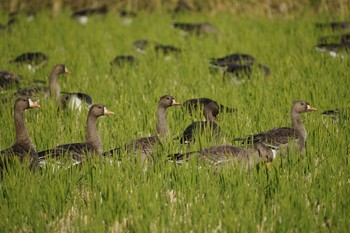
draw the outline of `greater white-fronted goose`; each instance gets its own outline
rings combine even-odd
[[[323,44],[340,43],[350,43],[350,33],[342,33],[344,34],[332,35],[319,37],[318,40],[319,44]]]
[[[48,60],[48,56],[41,52],[28,52],[20,55],[14,59],[9,62],[16,64],[27,65],[29,69],[34,71],[39,68],[46,64]]]
[[[241,147],[230,145],[224,145],[214,146],[203,149],[199,151],[175,154],[176,155],[169,155],[170,159],[175,161],[178,163],[183,163],[188,161],[192,157],[197,156],[200,161],[203,161],[216,166],[219,165],[230,163],[230,162],[234,164],[240,161],[248,163],[250,165],[254,165],[260,162],[268,162],[273,160],[274,154],[271,148],[268,147],[262,143],[256,143],[253,148],[248,148],[246,149]]]
[[[227,67],[231,65],[249,65],[254,63],[255,62],[255,58],[252,55],[243,53],[232,53],[234,54],[230,54],[223,57],[217,58],[210,58],[210,65],[215,68],[218,67],[218,68]]]
[[[171,45],[167,45],[157,44],[155,46],[155,52],[160,55],[168,56],[172,54],[177,55],[181,53],[181,49],[175,47]]]
[[[344,108],[339,108],[331,110],[327,110],[322,112],[322,115],[333,118],[335,120],[349,120],[350,118],[350,107],[346,107]]]
[[[25,123],[24,113],[26,109],[37,108],[41,106],[30,99],[25,97],[19,97],[16,101],[14,107],[14,123],[16,132],[15,137],[15,141],[11,148],[4,150],[0,151],[0,157],[1,155],[0,164],[0,171],[6,165],[6,161],[14,157],[18,157],[21,162],[22,162],[24,158],[28,156],[31,164],[37,157],[37,153],[34,145],[28,133]]]
[[[110,60],[110,65],[112,66],[119,67],[123,67],[127,65],[131,65],[129,66],[136,65],[137,63],[137,61],[135,57],[131,55],[117,55],[111,62]]]
[[[39,165],[45,165],[47,158],[53,158],[57,159],[62,158],[66,158],[66,156],[71,156],[75,164],[80,162],[86,157],[90,155],[100,155],[102,152],[102,144],[97,128],[97,118],[101,116],[108,115],[113,115],[114,113],[108,110],[104,105],[100,104],[94,104],[90,109],[87,117],[86,130],[86,141],[82,143],[73,143],[60,145],[52,149],[44,151],[38,152]]]
[[[25,88],[19,90],[16,92],[20,95],[30,97],[37,95],[43,94],[45,98],[49,96],[50,94],[56,98],[56,100],[58,100],[60,96],[60,87],[57,79],[59,75],[65,74],[69,74],[71,72],[62,64],[57,64],[53,69],[49,77],[49,86],[40,86]]]
[[[348,21],[339,22],[333,21],[334,22],[320,23],[316,23],[316,28],[322,29],[326,29],[329,28],[333,30],[334,31],[338,30],[342,30],[350,28],[350,22]]]
[[[199,35],[203,34],[208,35],[212,34],[216,35],[220,34],[220,33],[219,29],[211,24],[207,23],[180,23],[176,22],[178,23],[173,23],[173,27],[177,29],[181,30],[184,35],[190,34],[193,35]]]
[[[147,156],[152,156],[153,149],[157,144],[161,142],[161,140],[166,138],[169,133],[169,131],[166,120],[166,110],[168,107],[181,105],[170,95],[166,95],[161,97],[158,103],[157,120],[157,135],[148,137],[144,137],[133,140],[126,144],[121,148],[116,148],[111,150],[104,153],[104,156],[107,156],[115,154],[119,155],[123,149],[129,153],[136,154],[140,151],[141,157],[142,164],[147,158]]]
[[[331,43],[329,44],[319,44],[314,48],[318,51],[323,52],[328,52],[332,57],[336,57],[340,54],[339,53],[345,53],[350,54],[350,43]],[[341,54],[340,56],[343,60],[344,56]]]
[[[229,113],[233,113],[237,112],[237,109],[235,108],[227,107],[221,104],[220,104],[213,100],[209,98],[201,97],[203,98],[195,98],[184,101],[182,105],[191,115],[193,111],[197,111],[197,109],[202,108],[204,109],[207,104],[212,103],[216,104],[218,109],[219,114],[220,113],[225,112]]]
[[[185,129],[180,138],[180,143],[185,144],[192,143],[195,139],[196,135],[202,134],[207,131],[210,137],[217,139],[219,139],[218,138],[220,134],[220,128],[217,124],[216,122],[217,120],[217,116],[219,112],[219,108],[217,104],[213,102],[209,102],[211,103],[206,104],[204,108],[203,115],[205,116],[206,120],[207,121],[197,121],[192,123]]]
[[[0,87],[4,89],[7,89],[13,87],[18,87],[21,80],[21,78],[15,74],[5,70],[1,71],[0,72]]]
[[[121,10],[119,10],[119,16],[121,20],[122,24],[127,25],[131,24],[133,21],[133,20],[137,15],[136,13],[131,11],[127,11],[123,9]]]
[[[290,112],[292,128],[288,128],[290,127],[275,128],[268,131],[252,135],[242,138],[236,138],[235,141],[241,141],[249,143],[247,144],[263,143],[268,146],[274,149],[278,149],[283,147],[287,145],[292,141],[298,150],[302,153],[305,146],[306,141],[307,137],[307,132],[302,122],[300,114],[303,113],[318,110],[315,108],[310,106],[306,101],[302,100],[296,100],[293,104]]]
[[[83,93],[61,92],[61,89],[57,79],[59,75],[65,74],[69,74],[70,72],[67,67],[63,64],[57,64],[53,69],[49,78],[49,86],[42,86],[27,88],[22,89],[17,92],[20,95],[30,97],[43,93],[45,98],[49,96],[49,95],[54,96],[59,103],[63,108],[69,107],[72,109],[81,109],[82,103],[86,103],[89,108],[92,104],[92,98],[87,94]]]
[[[135,51],[141,54],[145,54],[147,49],[151,43],[149,40],[145,39],[139,39],[141,40],[137,40],[133,42],[133,46],[132,46]]]
[[[177,3],[177,4],[173,10],[173,16],[180,14],[192,12],[194,10],[193,7],[190,6],[189,3],[183,0],[179,0]]]
[[[90,8],[74,11],[71,16],[72,18],[77,20],[82,24],[86,24],[88,21],[88,17],[92,15],[104,15],[108,12],[108,8],[105,4],[101,6],[96,8]]]

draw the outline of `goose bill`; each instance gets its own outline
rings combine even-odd
[[[318,109],[309,105],[307,105],[307,111],[315,111]]]
[[[30,99],[28,99],[29,103],[29,107],[32,108],[40,108],[40,105],[36,102],[34,102]]]
[[[173,99],[172,104],[172,105],[177,106],[181,105],[181,103],[175,101],[177,100]]]
[[[104,115],[114,115],[115,113],[111,111],[109,111],[105,106],[104,109]]]

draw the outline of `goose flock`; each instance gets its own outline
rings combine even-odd
[[[215,142],[215,145],[195,151],[171,154],[166,159],[181,164],[194,157],[217,166],[224,163],[235,163],[235,161],[243,161],[249,164],[256,164],[262,162],[270,162],[278,156],[289,153],[291,148],[295,153],[304,153],[307,139],[307,131],[301,119],[301,114],[318,110],[304,100],[293,100],[290,111],[291,127],[274,128],[263,132],[259,132],[232,139],[242,144],[237,145],[225,144],[217,144],[221,137],[221,129],[217,121],[218,113],[235,113],[238,109],[225,106],[214,100],[205,97],[185,100],[182,104],[170,95],[162,95],[158,101],[156,134],[148,137],[137,138],[117,147],[106,151],[102,151],[102,142],[97,129],[97,119],[102,116],[110,116],[115,114],[102,104],[95,104],[89,94],[78,92],[62,92],[58,81],[61,76],[69,75],[71,71],[63,64],[56,64],[49,75],[48,86],[39,86],[20,88],[21,77],[8,71],[0,71],[0,88],[6,89],[14,86],[18,89],[15,94],[14,113],[15,139],[14,143],[10,148],[0,151],[0,171],[10,166],[13,158],[18,158],[20,162],[29,159],[29,169],[34,170],[39,167],[45,167],[48,162],[65,160],[69,160],[74,164],[80,164],[89,157],[96,156],[107,158],[116,156],[119,161],[125,155],[138,159],[143,163],[148,160],[156,160],[158,155],[157,146],[170,138],[174,144],[190,144],[195,142],[199,135],[205,135]],[[39,104],[33,100],[39,97],[45,99],[55,99],[59,108],[73,107],[83,110],[82,106],[83,102],[89,109],[86,122],[86,136],[84,142],[69,143],[50,148],[45,148],[41,151],[37,151],[32,141],[25,124],[24,114],[27,109],[40,108]],[[244,76],[249,79],[252,71],[255,67],[267,77],[270,73],[270,69],[259,62],[252,55],[243,53],[234,53],[218,58],[211,58],[208,65],[214,70],[223,71],[225,77],[235,77],[236,82],[242,81],[239,77]],[[197,121],[192,123],[184,129],[182,134],[177,136],[171,135],[168,128],[166,116],[169,107],[180,107],[191,114],[195,111],[201,110],[206,121]],[[163,55],[182,53],[180,48],[143,39],[133,42],[133,48],[140,53],[145,53],[150,49]],[[9,61],[14,64],[25,64],[30,69],[35,70],[46,64],[48,60],[48,56],[41,52],[26,52]],[[208,23],[185,23],[175,22],[172,27],[180,30],[184,33],[196,35],[203,34],[220,34],[219,30],[214,26]],[[105,14],[108,10],[105,5],[96,9],[86,9],[74,12],[71,17],[85,24],[89,15],[94,14]],[[111,66],[136,65],[137,61],[132,55],[119,55],[109,62]],[[341,35],[336,38],[339,42],[337,49],[347,47],[349,42],[349,35]],[[336,37],[321,37],[318,48],[330,48],[333,44],[325,44]],[[120,11],[120,17],[131,19],[138,16],[132,12]],[[324,116],[338,114],[340,109],[323,111]],[[176,11],[189,10],[189,6],[180,4]],[[321,28],[327,27],[336,28],[338,24],[317,25]],[[12,27],[13,20],[2,27]],[[342,27],[349,26],[343,22]]]

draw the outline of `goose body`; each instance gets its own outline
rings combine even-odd
[[[65,74],[69,74],[71,73],[68,69],[64,64],[58,64],[53,68],[51,73],[49,77],[49,86],[40,86],[32,87],[21,89],[16,93],[23,96],[31,97],[38,95],[44,95],[45,99],[49,96],[55,97],[60,106],[64,108],[69,107],[73,109],[78,109],[79,111],[85,102],[90,109],[92,102],[92,98],[88,94],[77,92],[79,93],[61,92],[60,86],[58,82],[58,76]]]
[[[148,156],[152,156],[154,148],[157,144],[161,142],[161,139],[165,139],[169,133],[169,131],[166,120],[166,110],[168,107],[181,105],[170,95],[166,95],[161,97],[158,103],[157,120],[157,135],[146,137],[139,138],[131,141],[126,144],[121,148],[116,148],[111,150],[104,153],[104,156],[119,154],[119,156],[122,148],[129,153],[136,154],[140,153],[141,157],[141,162],[144,162]]]
[[[249,144],[262,143],[272,148],[277,149],[281,148],[289,143],[293,140],[295,147],[299,150],[300,154],[304,149],[307,137],[307,133],[301,119],[300,114],[310,111],[315,111],[317,108],[311,107],[306,101],[298,100],[293,103],[290,114],[291,118],[292,128],[288,127],[274,128],[268,131],[263,132],[256,134],[250,135],[246,137],[242,138],[236,138],[235,141],[241,141],[246,142]]]
[[[18,87],[21,80],[20,77],[15,74],[5,70],[1,70],[3,71],[0,71],[0,87],[4,89],[10,88],[15,86]]]
[[[61,158],[67,158],[67,156],[71,156],[71,159],[73,159],[74,163],[80,163],[82,160],[90,155],[98,154],[102,154],[102,144],[97,128],[97,118],[101,116],[108,115],[113,115],[114,113],[108,110],[104,105],[100,104],[94,104],[90,109],[87,117],[86,130],[86,141],[81,143],[72,143],[60,145],[52,149],[47,150],[38,152],[39,165],[44,165],[49,157],[50,158],[58,159]]]
[[[206,120],[207,121],[199,121],[191,123],[184,131],[180,139],[180,143],[184,144],[185,143],[189,143],[193,141],[197,133],[199,134],[203,134],[207,128],[209,133],[211,134],[209,135],[215,138],[218,138],[220,133],[220,128],[217,124],[216,122],[218,113],[219,113],[219,109],[217,104],[213,102],[210,102],[205,106],[203,114],[205,116]]]
[[[15,156],[19,158],[21,163],[25,157],[29,156],[30,161],[31,163],[36,159],[37,153],[34,145],[29,135],[25,124],[24,113],[26,109],[37,108],[41,106],[34,102],[30,99],[25,97],[19,97],[16,101],[14,107],[14,123],[16,132],[15,137],[15,141],[13,145],[8,149],[0,151],[1,160],[0,163],[0,171],[3,167],[3,159],[11,158],[11,157]]]
[[[191,157],[196,157],[200,160],[214,165],[218,165],[230,162],[234,163],[239,161],[243,161],[253,165],[262,161],[267,162],[271,161],[274,156],[274,152],[269,148],[263,144],[259,143],[261,144],[257,144],[252,148],[245,149],[241,147],[230,145],[222,145],[209,147],[199,151],[191,152],[180,154],[171,155],[170,158],[178,163],[183,163],[188,161]]]
[[[30,70],[34,70],[41,67],[46,64],[48,60],[48,56],[45,54],[41,52],[26,52],[28,53],[24,53],[18,56],[14,59],[9,62],[17,64],[27,65]]]
[[[204,34],[208,35],[213,34],[219,34],[219,29],[216,27],[208,23],[175,23],[174,22],[173,27],[182,31],[184,35],[190,34],[195,35],[199,35]]]
[[[220,113],[225,112],[229,113],[233,113],[237,111],[237,109],[224,106],[225,105],[220,104],[213,100],[209,98],[205,98],[204,97],[200,98],[195,98],[184,101],[184,103],[182,104],[184,108],[192,114],[192,112],[198,110],[196,109],[202,108],[204,109],[207,104],[213,103],[217,105],[218,111]]]

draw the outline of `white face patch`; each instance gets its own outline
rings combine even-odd
[[[69,71],[65,66],[65,73],[69,73]]]

